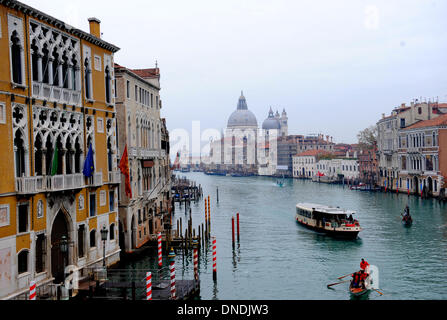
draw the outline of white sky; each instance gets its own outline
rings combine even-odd
[[[227,0],[223,1],[167,0],[159,1],[73,0],[68,3],[55,0],[21,0],[25,3],[85,31],[89,30],[87,18],[94,16],[101,20],[103,39],[121,48],[115,56],[115,62],[130,68],[154,67],[157,59],[161,72],[162,97],[163,103],[162,116],[166,117],[169,130],[181,128],[191,131],[192,120],[201,120],[201,130],[208,128],[223,129],[231,112],[235,110],[240,91],[243,90],[250,110],[257,116],[259,127],[266,117],[270,106],[275,110],[285,108],[289,118],[289,134],[323,133],[333,136],[335,142],[355,143],[358,131],[377,122],[383,113],[389,114],[394,107],[422,96],[447,101],[447,18],[447,1],[414,0],[376,1],[349,0],[339,1]]]

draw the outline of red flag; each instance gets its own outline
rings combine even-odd
[[[122,174],[124,174],[125,178],[125,191],[126,195],[130,198],[132,198],[131,186],[130,183],[129,164],[128,160],[127,143],[120,161],[119,167]]]

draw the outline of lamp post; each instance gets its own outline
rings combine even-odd
[[[101,238],[103,242],[103,267],[105,267],[105,243],[107,239],[108,231],[105,225],[104,224],[100,232],[101,234]]]
[[[68,251],[68,240],[66,236],[64,234],[61,238],[60,243],[60,249],[62,253],[63,259],[63,268],[64,278],[65,276],[65,272],[66,254]]]

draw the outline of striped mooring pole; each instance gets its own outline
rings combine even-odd
[[[146,300],[152,300],[152,276],[151,272],[147,272],[146,277]]]
[[[169,265],[170,275],[170,279],[171,295],[171,299],[174,300],[176,299],[176,295],[175,278],[175,253],[172,247],[171,248],[169,255],[168,255],[170,263]]]
[[[208,194],[208,230],[210,234],[211,231],[211,219],[210,204],[210,197]]]
[[[31,281],[30,284],[29,300],[36,300],[36,285],[35,281]]]
[[[158,266],[161,267],[162,267],[162,239],[161,232],[159,232],[157,236],[158,242]]]
[[[193,250],[194,269],[194,278],[197,282],[199,280],[198,267],[198,243],[197,239],[194,239],[193,244],[194,249]]]
[[[217,263],[216,258],[217,260],[216,253],[217,255],[216,246],[216,237],[214,236],[212,237],[212,241],[213,259],[213,280],[216,281],[217,279]]]

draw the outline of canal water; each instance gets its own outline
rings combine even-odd
[[[303,180],[286,179],[283,187],[276,186],[276,178],[262,177],[242,177],[208,176],[198,172],[177,173],[202,185],[204,196],[211,195],[211,234],[217,238],[217,282],[213,281],[211,247],[201,252],[199,262],[201,285],[200,299],[245,299],[249,300],[264,299],[282,300],[297,299],[317,299],[342,300],[351,299],[347,282],[327,289],[327,284],[338,282],[337,277],[359,270],[360,258],[365,258],[369,263],[379,268],[380,290],[384,295],[372,291],[366,298],[372,300],[395,299],[447,299],[447,213],[447,206],[432,199],[424,200],[414,196],[354,191],[340,185],[331,185]],[[295,207],[298,202],[309,202],[335,206],[355,210],[362,229],[357,240],[339,240],[309,230],[295,223]],[[185,256],[178,250],[176,260],[178,279],[193,279],[192,253]],[[193,228],[204,222],[204,200],[192,204]],[[233,249],[231,219],[238,211],[240,215],[240,240]],[[151,256],[128,264],[125,268],[155,268],[157,258]],[[409,229],[402,225],[400,215],[406,204],[410,206],[413,224]],[[184,229],[188,215],[176,204],[173,226],[178,218],[182,217]],[[217,186],[219,191],[219,203],[216,198]],[[165,257],[163,265],[168,265]]]

